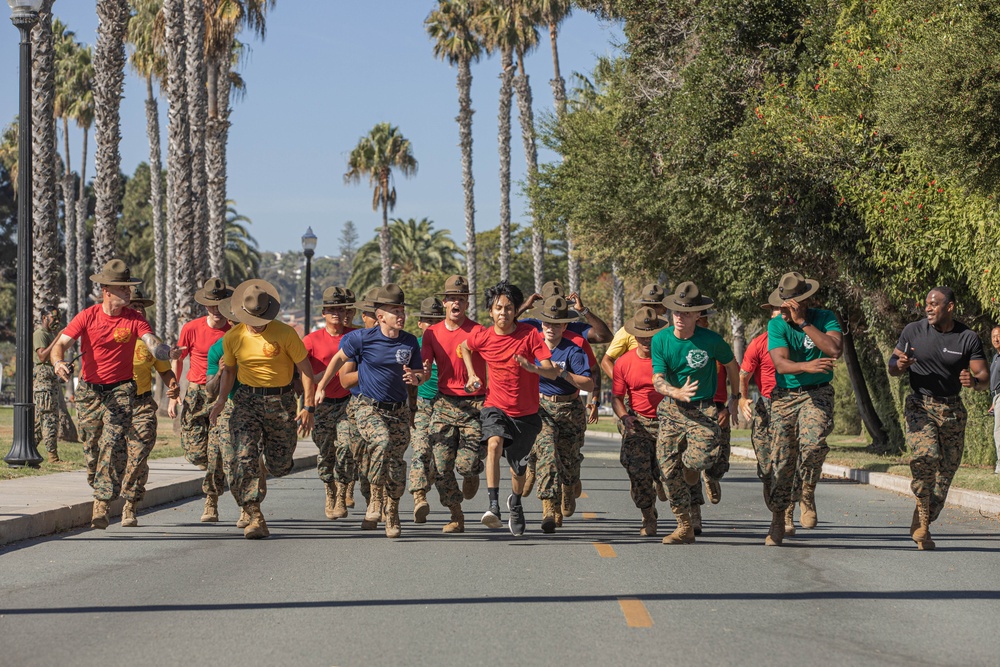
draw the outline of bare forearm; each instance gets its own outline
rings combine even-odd
[[[751,374],[741,370],[740,373],[740,381],[739,392],[743,397],[747,397],[749,394],[750,382]]]
[[[614,360],[610,357],[608,355],[604,355],[600,363],[600,367],[603,372],[609,379],[613,378],[614,366]]]
[[[667,382],[663,375],[658,373],[653,375],[653,387],[662,395],[673,399],[675,388]]]
[[[610,342],[613,338],[613,334],[606,323],[592,312],[588,312],[585,317],[588,323],[591,327],[587,334],[587,340],[593,344],[601,344]]]
[[[803,329],[819,350],[823,352],[825,356],[835,359],[839,358],[842,352],[842,341],[840,335],[827,332],[823,332],[811,325],[807,325]]]
[[[219,383],[219,393],[216,402],[220,402],[224,403],[232,390],[236,376],[236,368],[225,367],[221,373],[221,379]]]

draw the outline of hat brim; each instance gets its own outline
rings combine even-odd
[[[202,290],[197,291],[194,296],[194,300],[199,304],[207,306],[218,306],[223,301],[232,297],[234,291],[232,287],[226,286],[226,291],[230,293],[227,296],[220,299],[214,299],[209,296]]]
[[[458,292],[453,291],[449,292],[434,293],[434,296],[446,297],[467,296],[471,296],[471,292]]]
[[[131,286],[140,284],[144,281],[137,279],[131,279],[127,281],[113,280],[102,274],[95,274],[90,276],[90,280],[96,284],[104,286]]]
[[[254,315],[243,309],[241,305],[231,306],[232,313],[236,316],[237,321],[253,326],[264,326],[276,318],[280,310],[280,300],[276,288],[267,281],[260,279],[252,279],[243,282],[235,289],[231,298],[231,304],[242,304],[244,297],[249,289],[255,286],[259,287],[269,295],[270,299],[268,307],[262,315]]]
[[[769,303],[763,303],[759,305],[760,308],[767,311],[771,311],[772,309],[776,307],[777,306],[773,306]]]
[[[792,298],[793,298],[797,301],[801,301],[814,295],[818,290],[820,286],[818,281],[805,279],[805,281],[809,289],[805,292]],[[785,301],[780,297],[778,287],[769,295],[768,304],[775,307],[781,307]]]
[[[356,307],[356,302],[334,303],[327,303],[323,302],[321,308],[333,308],[342,307],[348,309]]]
[[[219,312],[226,319],[234,322],[238,322],[240,321],[232,311],[232,303],[231,298],[221,300],[218,304]]]
[[[632,299],[631,303],[643,305],[647,305],[651,306],[656,305],[663,305],[663,300],[658,300],[646,298]]]
[[[412,308],[413,307],[418,307],[413,304],[407,303],[398,303],[376,302],[371,303],[375,309],[381,306],[400,306]]]
[[[631,319],[625,322],[624,328],[627,333],[637,338],[648,338],[669,327],[670,325],[668,321],[662,318],[657,318],[660,324],[657,328],[650,330],[637,328],[634,321]]]
[[[143,308],[148,308],[154,305],[154,300],[150,299],[133,299],[129,302],[132,304],[137,303],[141,304]]]
[[[662,305],[673,311],[684,312],[698,312],[708,310],[714,306],[714,300],[707,297],[700,297],[703,303],[696,305],[686,305],[676,302],[673,294],[662,301]]]
[[[423,312],[419,312],[417,316],[419,320],[420,319],[431,319],[442,320],[446,319],[447,315],[442,313],[443,314],[432,314]]]
[[[538,320],[544,322],[552,324],[566,323],[566,324],[579,321],[580,317],[579,313],[574,310],[568,309],[566,318],[556,318],[550,317],[533,309],[527,313],[527,316]]]

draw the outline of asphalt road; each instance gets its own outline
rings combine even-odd
[[[230,496],[221,503],[222,524],[200,524],[200,499],[143,512],[138,529],[85,530],[14,544],[0,552],[0,665],[178,665],[183,664],[410,665],[614,665],[654,661],[669,665],[821,664],[996,665],[1000,648],[1000,540],[997,520],[949,507],[936,527],[937,552],[918,552],[906,533],[913,505],[907,497],[833,480],[818,487],[820,527],[799,533],[779,549],[762,546],[769,521],[751,464],[737,462],[723,484],[723,503],[705,509],[705,531],[695,545],[664,546],[658,538],[639,538],[639,516],[627,494],[628,483],[612,441],[591,439],[586,446],[583,497],[576,513],[554,536],[540,533],[540,501],[526,500],[528,532],[520,538],[486,528],[476,521],[485,508],[485,490],[467,505],[467,530],[459,536],[439,532],[448,516],[433,496],[429,523],[413,525],[409,494],[404,499],[403,538],[393,541],[359,529],[363,499],[349,518],[330,523],[323,516],[323,488],[312,470],[271,482],[264,508],[273,537],[247,542],[233,525],[238,513]],[[661,508],[661,535],[673,529],[668,509]]]

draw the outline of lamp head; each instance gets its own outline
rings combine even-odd
[[[12,15],[16,16],[20,14],[22,15],[32,13],[37,14],[41,8],[44,0],[6,0],[12,11]]]
[[[318,240],[316,236],[313,232],[311,226],[307,228],[307,232],[301,237],[302,247],[307,254],[310,254],[314,252],[317,245]]]

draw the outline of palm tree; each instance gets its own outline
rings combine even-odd
[[[393,210],[396,203],[396,192],[393,182],[393,168],[398,169],[405,177],[416,173],[419,164],[413,156],[410,142],[400,133],[398,128],[388,123],[379,123],[365,136],[360,139],[356,147],[351,151],[348,161],[348,170],[344,176],[345,183],[359,183],[363,176],[367,176],[369,184],[373,190],[372,207],[376,212],[381,205],[383,214],[383,223],[380,234],[381,276],[383,285],[391,281],[391,263],[390,252],[391,242],[387,211]]]
[[[95,74],[93,64],[93,52],[91,47],[81,45],[76,63],[78,91],[70,112],[79,127],[83,130],[80,177],[77,198],[76,224],[77,228],[76,258],[77,312],[86,308],[87,295],[89,291],[87,240],[88,236],[87,223],[90,202],[86,192],[86,171],[88,155],[88,142],[89,132],[95,118],[94,101],[94,84]]]
[[[476,4],[473,0],[439,0],[437,9],[431,12],[425,21],[425,26],[434,42],[434,55],[458,67],[459,114],[457,119],[459,126],[465,211],[467,274],[470,295],[468,312],[474,315],[476,311],[477,290],[475,228],[474,180],[472,170],[472,127],[471,88],[472,81],[471,64],[478,61],[482,52],[482,46],[472,26]]]
[[[53,35],[52,0],[45,0],[40,9],[38,21],[32,29],[32,183],[33,251],[32,290],[34,309],[37,313],[46,304],[58,303],[59,291],[59,244],[57,221],[58,195],[56,185],[56,166],[57,162],[55,116],[55,53]]]
[[[228,199],[227,206],[224,252],[225,253],[224,280],[229,284],[234,285],[259,275],[261,257],[256,240],[249,233],[247,226],[253,223],[249,218],[237,212],[234,201]]]
[[[77,290],[77,268],[76,189],[75,178],[72,168],[69,134],[69,127],[75,101],[80,92],[78,79],[81,47],[75,40],[75,34],[56,18],[53,23],[55,62],[56,92],[54,102],[54,112],[56,117],[62,121],[64,145],[64,172],[61,186],[64,204],[65,268],[66,284],[67,317],[71,319],[77,312],[78,303]]]
[[[206,198],[206,126],[208,111],[208,96],[205,51],[206,23],[206,4],[204,0],[185,0],[184,13],[186,44],[186,87],[190,134],[192,214],[192,255],[197,285],[203,282],[207,268],[206,246],[208,221],[208,210]]]
[[[410,277],[428,272],[455,273],[461,270],[461,251],[450,236],[450,230],[433,230],[434,222],[424,217],[419,221],[412,218],[405,221],[399,218],[391,220],[391,259],[394,269],[398,271],[401,281],[407,282]],[[386,283],[381,274],[381,238],[363,244],[355,255],[352,272],[348,285],[359,295],[374,286]]]

